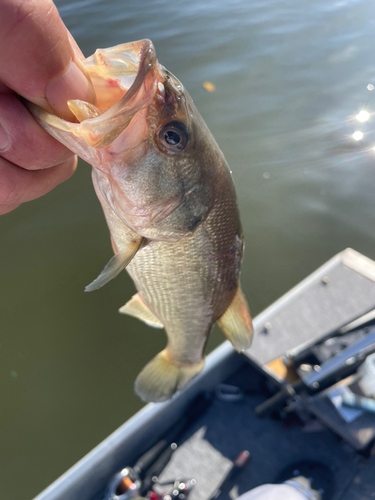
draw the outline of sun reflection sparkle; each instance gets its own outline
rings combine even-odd
[[[370,116],[370,115],[367,111],[363,110],[358,114],[357,113],[356,119],[362,123],[368,120]]]

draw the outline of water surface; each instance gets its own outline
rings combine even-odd
[[[298,0],[173,1],[59,0],[57,4],[63,19],[88,57],[96,48],[144,38],[152,38],[160,61],[184,83],[231,165],[238,195],[247,246],[241,282],[255,315],[340,250],[349,246],[375,259],[375,150],[375,126],[373,117],[363,125],[354,119],[359,110],[375,111],[375,91],[367,91],[368,84],[375,84],[374,57],[375,3],[363,0],[310,2]],[[133,393],[133,381],[140,370],[165,344],[165,335],[131,318],[116,313],[135,291],[126,273],[96,293],[86,294],[82,290],[101,270],[111,255],[108,231],[91,183],[89,166],[81,163],[75,177],[43,198],[0,218],[1,249],[0,418],[0,481],[2,497],[31,499],[133,414],[143,405]],[[210,350],[223,340],[221,333],[215,331],[209,343]],[[206,80],[213,82],[218,90],[209,94],[201,85]],[[364,133],[363,140],[356,142],[351,135],[358,129]]]

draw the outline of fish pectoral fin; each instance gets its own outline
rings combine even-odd
[[[217,320],[217,324],[236,350],[240,352],[248,349],[251,345],[253,334],[252,321],[247,302],[239,284],[237,291],[231,303],[223,315]]]
[[[166,348],[152,359],[144,368],[138,376],[135,382],[135,391],[138,396],[146,402],[161,402],[170,399],[176,391],[181,389],[203,369],[204,364],[204,360],[196,364],[180,364],[175,362],[170,356]]]
[[[134,317],[144,322],[148,325],[155,328],[163,328],[164,326],[157,316],[153,313],[145,303],[141,297],[139,293],[137,293],[123,306],[119,310],[120,313],[126,314]]]
[[[138,239],[134,239],[130,242],[126,248],[120,251],[112,257],[106,266],[97,278],[85,288],[86,293],[100,288],[116,277],[130,262],[133,258],[137,252],[143,245],[144,238],[140,238]]]

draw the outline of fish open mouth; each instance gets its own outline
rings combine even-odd
[[[71,145],[64,140],[64,133],[72,134],[77,138],[82,140],[89,146],[95,149],[106,147],[114,141],[128,125],[137,112],[151,103],[157,86],[157,80],[153,71],[159,66],[152,41],[148,39],[119,45],[106,49],[99,49],[91,56],[81,62],[92,82],[96,97],[95,104],[77,100],[68,101],[68,106],[78,121],[68,121],[46,112],[33,104],[29,104],[29,109],[48,132],[66,145],[71,149]]]
[[[148,72],[155,66],[157,62],[155,50],[151,41],[146,39],[140,41],[123,44],[107,49],[99,49],[91,56],[83,61],[83,65],[91,79],[96,95],[96,106],[102,113],[114,106],[121,107],[135,95],[144,81]]]

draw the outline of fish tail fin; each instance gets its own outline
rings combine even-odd
[[[172,360],[166,348],[153,358],[144,368],[138,376],[135,382],[135,391],[140,398],[147,402],[160,402],[171,398],[175,392],[181,389],[203,369],[204,363],[204,359],[200,362],[196,364],[178,364]]]

